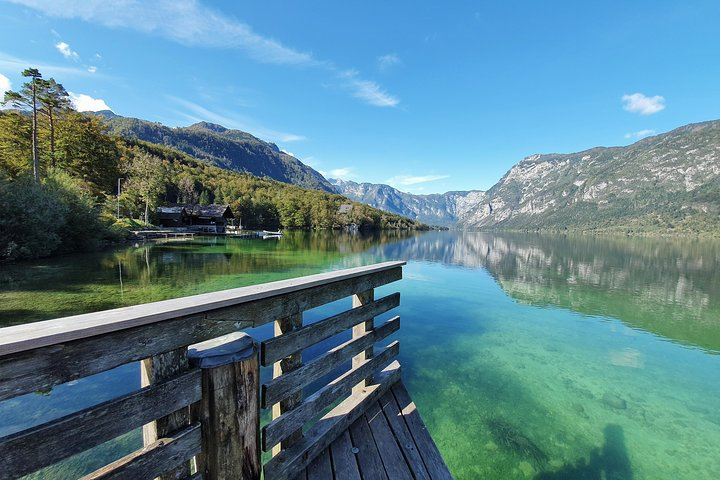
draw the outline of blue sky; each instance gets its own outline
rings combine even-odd
[[[426,193],[489,188],[515,163],[533,153],[569,153],[597,146],[622,145],[690,123],[720,118],[720,3],[716,1],[544,1],[446,2],[372,1],[226,1],[0,0],[0,89],[20,87],[20,71],[32,65],[65,85],[83,109],[111,108],[117,114],[157,121],[170,126],[185,126],[203,120],[241,129],[276,144],[327,176],[392,185],[406,192]]]

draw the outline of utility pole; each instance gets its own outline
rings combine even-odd
[[[117,220],[121,219],[120,218],[120,198],[121,190],[120,192],[121,182],[121,178],[118,178],[117,185]]]

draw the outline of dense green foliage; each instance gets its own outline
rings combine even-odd
[[[126,154],[129,159],[144,153],[163,159],[167,170],[165,191],[161,196],[165,203],[182,203],[190,199],[199,198],[201,203],[229,204],[235,215],[242,220],[242,225],[249,228],[337,228],[355,223],[361,229],[418,229],[427,227],[401,216],[381,211],[365,205],[351,201],[340,195],[317,190],[309,190],[274,180],[233,172],[210,165],[171,148],[139,141],[129,142]],[[123,196],[124,208],[139,211],[140,205],[136,196],[129,193]],[[340,205],[353,205],[349,213],[339,213]]]
[[[260,172],[263,178],[218,167],[173,148],[139,140],[128,140],[110,133],[102,115],[83,114],[70,109],[61,85],[52,80],[38,79],[37,156],[33,163],[33,122],[27,98],[28,90],[6,94],[7,103],[21,109],[0,111],[0,218],[0,261],[47,256],[55,253],[88,250],[105,239],[115,238],[127,222],[114,223],[118,208],[121,217],[141,217],[153,221],[155,205],[176,203],[229,204],[243,226],[251,228],[339,228],[353,223],[364,229],[417,229],[425,226],[399,216],[383,212],[322,190],[309,190],[268,178],[267,172]],[[248,134],[208,124],[200,124],[188,129],[194,139],[203,138],[207,149],[224,148],[221,140],[263,150],[274,148]],[[302,164],[292,157],[275,151],[275,157],[285,162]],[[151,130],[165,132],[166,127],[137,121]],[[349,212],[340,214],[339,207],[348,204],[353,205]],[[121,197],[117,198],[117,182],[122,184]],[[238,152],[231,149],[224,152],[232,156]],[[33,182],[34,166],[39,179]],[[314,171],[306,167],[310,176]],[[160,143],[169,143],[155,138]]]
[[[0,217],[0,260],[7,259],[11,260],[46,256],[56,253],[87,250],[96,247],[101,238],[107,234],[92,196],[84,187],[83,183],[61,171],[51,172],[40,184],[34,182],[30,176],[24,176],[12,181],[0,175],[0,209],[3,213]]]

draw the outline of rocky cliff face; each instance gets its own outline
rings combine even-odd
[[[715,217],[715,224],[720,210],[720,120],[684,126],[664,134],[648,138],[626,147],[596,148],[573,154],[533,155],[516,164],[487,194],[486,198],[467,213],[459,222],[466,227],[549,228],[597,228],[631,226],[670,228],[680,225],[691,226],[701,218]]]
[[[392,187],[382,184],[359,183],[337,179],[328,179],[339,193],[352,199],[389,212],[405,216],[428,224],[440,226],[454,226],[462,218],[476,207],[485,197],[485,193],[481,191],[468,191],[448,192],[443,194],[417,195],[402,192]]]

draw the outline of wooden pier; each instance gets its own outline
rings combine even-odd
[[[383,347],[375,346],[401,327],[397,315],[376,326],[375,320],[400,304],[399,292],[375,300],[375,288],[401,279],[403,262],[386,263],[305,277],[0,329],[0,400],[15,398],[140,360],[142,389],[48,422],[0,438],[0,479],[14,479],[41,469],[138,428],[143,428],[144,448],[86,475],[85,479],[241,479],[269,479],[414,479],[452,478],[402,382],[397,340]],[[304,324],[303,312],[351,296],[353,306],[314,323]],[[302,351],[351,329],[352,338],[303,363]],[[240,330],[274,322],[274,336],[260,343]],[[273,366],[273,379],[260,382],[260,366]],[[271,410],[272,420],[260,429],[261,409]],[[272,452],[272,457],[262,466],[261,451]]]

